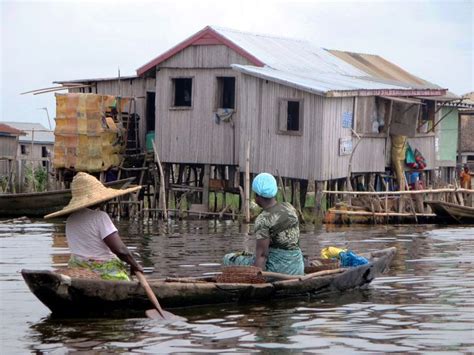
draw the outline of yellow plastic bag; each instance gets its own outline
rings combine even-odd
[[[321,257],[322,259],[339,258],[339,254],[342,252],[344,252],[348,249],[343,249],[335,247],[330,247],[332,246],[324,248],[321,251]]]

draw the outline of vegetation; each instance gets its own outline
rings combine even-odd
[[[43,167],[37,167],[33,168],[32,163],[25,166],[25,183],[28,189],[32,191],[42,192],[47,190],[48,175],[47,170]]]

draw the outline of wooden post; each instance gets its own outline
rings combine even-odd
[[[248,223],[250,222],[250,142],[248,139],[246,149],[245,171],[245,176],[244,193],[245,197],[244,204],[244,208],[245,222]]]
[[[315,223],[317,224],[321,224],[322,222],[323,216],[322,201],[323,197],[324,183],[320,181],[316,181],[315,186],[315,205],[314,209],[315,213]]]
[[[160,190],[159,201],[159,205],[163,212],[163,219],[167,219],[168,217],[166,200],[165,183],[165,179],[163,170],[159,156],[157,150],[154,140],[152,140],[152,145],[154,153],[155,160],[158,166],[160,175]]]
[[[281,188],[283,202],[287,202],[287,197],[286,192],[285,185],[281,176],[278,171],[277,169],[276,171],[278,176],[279,184]]]
[[[205,207],[205,211],[209,211],[209,190],[210,170],[210,165],[205,163],[204,167],[203,184],[203,188],[202,203]]]
[[[35,169],[33,160],[34,142],[34,127],[32,130],[31,143],[31,147],[29,155],[30,159],[31,169],[32,177],[33,191],[36,192],[35,173]]]

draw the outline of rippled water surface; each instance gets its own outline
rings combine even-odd
[[[228,305],[172,310],[188,320],[165,324],[144,318],[124,319],[56,319],[50,316],[50,311],[30,293],[19,272],[22,268],[35,269],[53,269],[67,263],[68,253],[63,224],[50,224],[39,221],[28,224],[0,224],[0,299],[1,353],[10,354],[38,353],[63,354],[73,351],[147,353],[194,352],[243,352],[300,351],[321,353],[376,352],[424,352],[465,353],[474,351],[474,226],[452,227],[419,225],[415,226],[364,226],[308,228],[302,233],[301,244],[306,255],[318,255],[320,248],[331,245],[347,247],[360,252],[395,246],[398,251],[390,271],[383,277],[379,277],[365,290],[353,291],[323,299],[302,299],[247,305]],[[153,277],[166,276],[196,276],[219,271],[221,258],[226,252],[247,248],[251,251],[255,242],[246,227],[234,222],[195,221],[174,221],[167,224],[143,225],[136,223],[118,223],[122,238],[140,254],[144,266],[154,267]]]

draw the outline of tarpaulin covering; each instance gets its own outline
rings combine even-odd
[[[54,154],[53,164],[55,168],[72,168],[79,171],[94,172],[104,171],[113,166],[118,166],[120,162],[120,154],[125,147],[124,132],[122,124],[113,120],[111,112],[118,110],[127,111],[129,100],[124,98],[118,99],[114,96],[91,94],[73,93],[69,94],[56,94],[56,120]],[[116,107],[119,101],[121,108]]]

